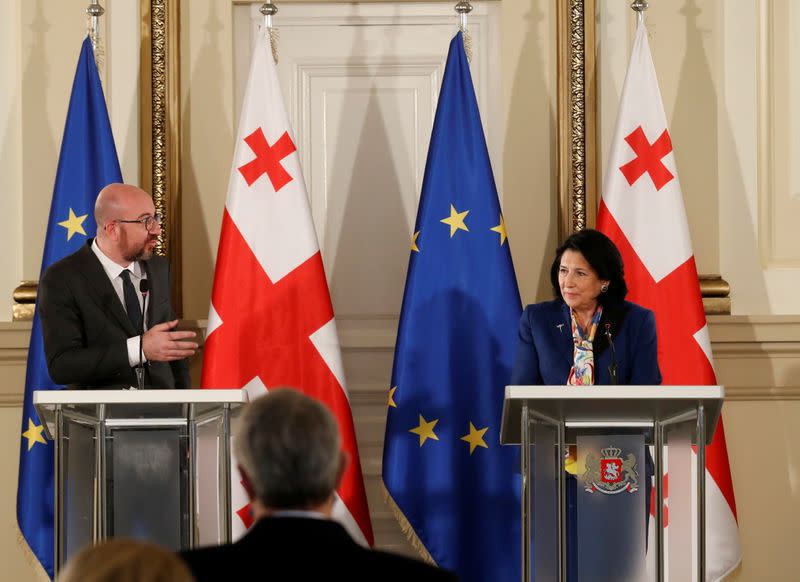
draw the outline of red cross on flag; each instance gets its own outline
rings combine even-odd
[[[334,515],[357,542],[372,545],[373,537],[331,301],[298,155],[291,132],[268,41],[261,34],[255,45],[240,120],[226,204],[223,216],[209,316],[201,385],[205,388],[246,388],[252,399],[277,386],[292,386],[325,403],[338,419],[343,448],[349,460],[334,506]],[[241,533],[249,524],[246,496],[237,478],[233,482],[234,534]]]
[[[622,254],[630,300],[655,311],[660,367],[665,385],[716,385],[709,337],[681,191],[660,92],[648,42],[646,26],[642,23],[638,27],[623,88],[617,121],[608,161],[598,217],[598,228],[613,240]],[[720,580],[741,561],[735,502],[722,421],[721,417],[712,443],[706,450],[707,580]]]

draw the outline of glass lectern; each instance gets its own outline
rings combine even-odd
[[[55,444],[55,560],[57,571],[80,547],[112,537],[128,537],[148,540],[173,550],[229,541],[231,534],[231,496],[230,427],[237,408],[248,400],[245,390],[61,390],[34,392],[34,404],[46,427],[47,435]]]

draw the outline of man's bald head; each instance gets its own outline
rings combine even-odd
[[[97,225],[97,243],[103,253],[112,260],[124,267],[134,261],[150,259],[155,249],[160,231],[160,220],[156,221],[154,202],[149,194],[136,186],[118,183],[114,183],[103,188],[98,195],[94,212]]]
[[[129,209],[140,206],[141,201],[150,201],[151,197],[147,192],[135,186],[119,183],[112,183],[103,188],[97,196],[94,211],[95,220],[98,226],[98,234],[102,231],[108,222],[122,218],[127,219],[136,218],[128,215]]]

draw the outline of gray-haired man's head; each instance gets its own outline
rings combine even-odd
[[[311,508],[329,501],[338,484],[344,463],[337,423],[331,412],[321,403],[293,389],[278,388],[246,405],[234,437],[234,451],[239,464],[252,490],[251,494],[267,509],[298,509]]]

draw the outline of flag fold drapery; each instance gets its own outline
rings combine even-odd
[[[451,42],[435,117],[416,222],[395,351],[383,459],[383,482],[399,519],[416,545],[440,566],[456,571],[462,581],[518,580],[520,575],[520,482],[517,467],[518,447],[500,447],[499,438],[504,389],[509,379],[521,306],[507,238],[461,32]]]
[[[201,384],[205,388],[246,388],[253,399],[272,387],[291,386],[325,403],[337,418],[348,461],[333,512],[357,541],[371,545],[373,537],[350,406],[346,387],[332,306],[297,150],[289,124],[268,39],[260,33],[254,48],[239,126],[223,218],[215,270]],[[243,490],[238,485],[233,492],[238,517],[234,519],[234,535],[240,534],[250,523]]]
[[[597,227],[613,240],[622,254],[630,300],[655,311],[658,339],[659,363],[665,385],[711,385],[716,383],[709,337],[673,149],[644,23],[638,27],[623,88],[614,136],[609,154]],[[734,494],[728,460],[723,424],[721,417],[712,443],[707,449],[706,472],[707,580],[719,580],[737,566],[741,559]]]

